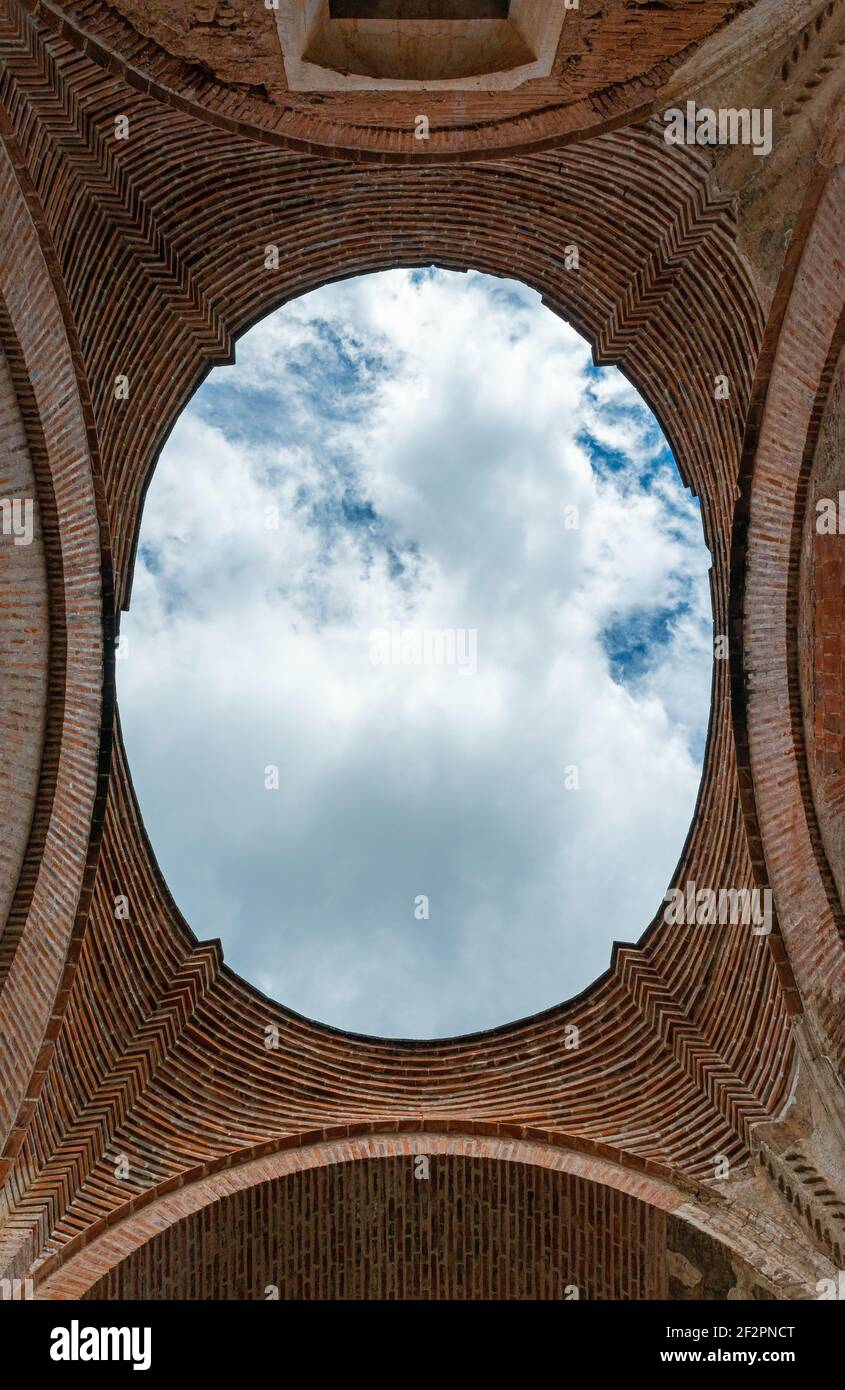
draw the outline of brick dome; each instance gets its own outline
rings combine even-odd
[[[425,1251],[426,1295],[482,1296],[484,1272],[464,1259],[531,1190],[536,1207],[565,1212],[563,1247],[529,1266],[516,1228],[501,1272],[520,1270],[526,1297],[562,1296],[550,1269],[596,1298],[805,1296],[844,1256],[842,1065],[845,1061],[842,797],[842,538],[815,530],[815,502],[842,489],[845,136],[840,95],[845,3],[670,6],[608,5],[606,23],[584,2],[546,77],[514,89],[430,98],[431,141],[413,136],[420,93],[290,93],[272,13],[259,11],[245,30],[228,2],[191,26],[192,6],[159,7],[8,0],[0,21],[0,422],[9,464],[2,494],[32,496],[37,516],[33,546],[0,545],[1,717],[11,760],[0,781],[0,1029],[2,1033],[0,1277],[33,1278],[37,1297],[258,1297],[283,1265],[288,1293],[339,1296],[316,1255],[348,1222],[363,1189],[400,1204],[403,1240],[423,1242],[421,1199],[443,1211],[471,1192],[466,1226]],[[699,801],[674,882],[773,893],[774,928],[668,924],[661,909],[586,993],[536,1017],[470,1038],[404,1043],[352,1036],[303,1019],[238,978],[173,904],[143,830],[115,710],[114,653],[121,611],[129,605],[142,498],[164,438],[211,365],[232,362],[237,336],[284,301],[342,275],[429,263],[521,278],[591,341],[597,363],[617,363],[656,413],[700,507],[712,564],[714,634],[727,640],[714,668],[711,720]],[[773,151],[667,145],[661,111],[673,103],[726,104],[775,111]],[[398,1246],[373,1220],[365,1239],[377,1287],[399,1297]],[[312,1210],[320,1182],[336,1193],[332,1228],[292,1223],[280,1212]],[[630,1266],[597,1261],[587,1229],[634,1250]],[[220,1258],[175,1275],[203,1231]],[[422,1154],[435,1175],[424,1199],[407,1169]],[[250,1244],[268,1212],[276,1244]],[[567,269],[565,247],[578,244],[580,269]],[[278,270],[265,269],[266,246],[279,247]],[[115,918],[117,896],[130,902],[129,922]]]

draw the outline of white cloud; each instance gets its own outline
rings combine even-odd
[[[683,844],[694,805],[710,686],[708,563],[695,504],[684,491],[650,415],[618,371],[593,372],[586,344],[523,287],[476,275],[388,273],[326,287],[273,315],[240,342],[237,367],[213,372],[173,432],[148,492],[131,612],[123,617],[131,655],[119,668],[120,703],[132,770],[150,836],[176,900],[201,939],[221,935],[228,962],[281,1002],[332,1024],[385,1035],[434,1036],[491,1026],[553,1004],[582,988],[607,966],[612,939],[636,939],[657,910]],[[424,628],[478,630],[478,672],[371,665],[369,631],[396,621]],[[633,624],[644,633],[641,652],[625,661]],[[430,897],[431,920],[414,920],[416,895]],[[280,767],[280,791],[263,788],[268,763]],[[566,768],[580,769],[580,790],[566,790]],[[567,527],[565,507],[578,507],[579,529]],[[267,505],[277,508],[278,529],[265,527]]]

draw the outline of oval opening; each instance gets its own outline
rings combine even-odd
[[[140,533],[131,611],[124,615],[118,685],[125,743],[146,828],[176,902],[201,939],[221,937],[227,962],[260,989],[300,1013],[355,1032],[392,1037],[445,1037],[486,1029],[541,1010],[580,992],[607,968],[613,940],[636,941],[661,904],[685,841],[699,785],[710,702],[712,635],[707,553],[698,512],[655,419],[619,370],[594,368],[587,343],[521,283],[429,268],[384,272],[330,284],[277,310],[240,339],[237,366],[213,370],[177,422],[151,480]]]

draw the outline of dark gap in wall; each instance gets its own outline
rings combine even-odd
[[[510,7],[510,0],[330,0],[330,14],[333,19],[435,20],[507,19]]]

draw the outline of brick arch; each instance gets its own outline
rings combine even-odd
[[[771,883],[781,929],[806,1014],[810,1057],[826,1054],[840,1070],[845,1060],[845,994],[841,991],[845,958],[845,914],[819,828],[806,743],[801,686],[799,624],[801,549],[805,531],[808,484],[835,369],[845,338],[845,318],[841,309],[845,287],[845,170],[840,149],[838,162],[817,172],[794,237],[790,258],[761,359],[743,462],[734,546],[743,581],[734,591],[734,704],[740,766],[748,775],[743,782],[756,869]],[[828,1079],[823,1084],[836,1110],[842,1105]]]
[[[8,685],[0,698],[0,729],[5,765],[0,786],[2,834],[0,858],[0,973],[9,966],[31,892],[33,864],[36,870],[41,848],[30,832],[34,803],[44,790],[51,800],[50,774],[44,775],[42,753],[49,684],[63,684],[62,611],[55,614],[55,640],[52,646],[57,658],[52,683],[47,674],[50,659],[48,589],[55,591],[55,571],[48,576],[50,546],[51,516],[41,517],[48,510],[50,498],[44,499],[45,480],[49,489],[49,470],[44,469],[43,441],[34,438],[32,401],[26,397],[28,382],[6,312],[0,302],[0,435],[4,448],[0,486],[4,498],[15,499],[24,509],[24,529],[28,510],[33,532],[30,544],[20,535],[21,545],[4,536],[0,558],[2,573],[0,587],[15,598],[0,611],[0,665],[8,674]]]
[[[251,50],[238,79],[216,73],[204,56],[191,60],[191,24],[175,13],[166,28],[157,31],[138,4],[79,1],[56,8],[39,6],[39,21],[55,41],[85,53],[115,79],[136,90],[148,90],[175,111],[187,112],[220,130],[300,153],[324,152],[339,158],[379,162],[443,162],[514,155],[561,144],[649,116],[676,72],[698,82],[736,66],[750,41],[775,43],[790,27],[779,0],[764,0],[765,14],[736,18],[736,7],[723,0],[701,0],[700,7],[683,15],[648,6],[634,8],[612,0],[613,15],[584,16],[586,31],[575,60],[588,59],[584,78],[572,66],[567,34],[583,16],[570,11],[560,49],[559,70],[567,70],[563,85],[558,75],[510,93],[358,92],[347,96],[323,93],[316,108],[310,94],[289,93],[274,56],[281,57],[272,14],[252,16]],[[21,34],[27,35],[36,0],[10,0]],[[432,132],[425,144],[413,138],[414,118],[422,103],[432,116]],[[258,63],[281,78],[271,100],[254,75]],[[802,14],[812,15],[818,0],[796,0]],[[703,43],[707,60],[702,68],[694,64]],[[161,46],[157,39],[181,50],[183,57]]]
[[[461,162],[515,156],[564,145],[645,119],[718,81],[735,81],[751,49],[768,53],[792,42],[797,30],[828,18],[821,0],[751,0],[739,7],[724,0],[703,0],[700,8],[683,12],[662,6],[618,4],[607,50],[602,48],[602,25],[586,38],[589,66],[585,80],[574,80],[565,41],[557,59],[564,73],[503,101],[502,92],[439,97],[428,90],[425,102],[434,119],[429,141],[417,141],[412,134],[421,94],[356,92],[350,100],[322,94],[319,104],[287,92],[285,83],[270,95],[255,78],[259,59],[255,39],[263,40],[264,56],[276,45],[272,16],[262,14],[268,33],[251,30],[247,61],[238,76],[222,67],[218,73],[203,55],[190,56],[191,24],[173,12],[163,32],[149,22],[138,25],[144,6],[136,0],[73,0],[59,8],[40,6],[38,20],[60,51],[83,51],[119,85],[153,94],[158,101],[231,135],[246,135],[267,145],[297,153],[384,164]],[[35,12],[38,0],[9,0],[24,43],[29,41],[25,12]],[[625,71],[614,70],[621,55]],[[606,19],[603,9],[589,19]]]
[[[0,1178],[11,1169],[45,1075],[37,1066],[53,1009],[72,968],[73,943],[80,939],[92,887],[98,849],[97,816],[104,802],[110,742],[107,641],[111,624],[110,558],[96,436],[72,321],[62,294],[55,250],[46,227],[32,210],[32,190],[23,171],[13,171],[14,141],[3,117],[0,127],[7,144],[0,157],[2,267],[0,271],[0,337],[17,403],[19,425],[6,417],[3,443],[10,449],[20,445],[16,432],[20,430],[32,460],[45,560],[45,601],[49,604],[50,652],[44,652],[44,727],[37,782],[31,787],[31,818],[14,894],[0,937],[0,1029],[19,1044],[7,1060],[0,1095]]]
[[[513,1128],[504,1136],[499,1126],[468,1122],[451,1125],[435,1118],[396,1121],[388,1128],[345,1127],[300,1135],[280,1144],[265,1144],[181,1176],[178,1183],[165,1184],[113,1214],[103,1227],[78,1238],[34,1272],[35,1296],[43,1301],[99,1297],[114,1276],[153,1240],[167,1246],[194,1215],[206,1211],[205,1231],[214,1231],[217,1221],[223,1222],[226,1199],[308,1171],[397,1159],[412,1163],[415,1156],[480,1160],[485,1166],[511,1163],[573,1176],[582,1191],[619,1193],[624,1205],[586,1199],[600,1225],[599,1248],[582,1250],[575,1277],[589,1283],[591,1260],[607,1239],[625,1244],[624,1219],[640,1225],[636,1209],[667,1215],[736,1259],[735,1277],[759,1282],[760,1290],[770,1296],[805,1294],[815,1269],[785,1260],[782,1251],[773,1250],[759,1232],[732,1222],[727,1204],[714,1199],[712,1194],[661,1166],[632,1163],[622,1152],[589,1144],[565,1135]],[[219,1274],[205,1297],[235,1297]],[[631,1296],[667,1297],[666,1286]],[[656,1233],[651,1231],[647,1244],[653,1245]]]

